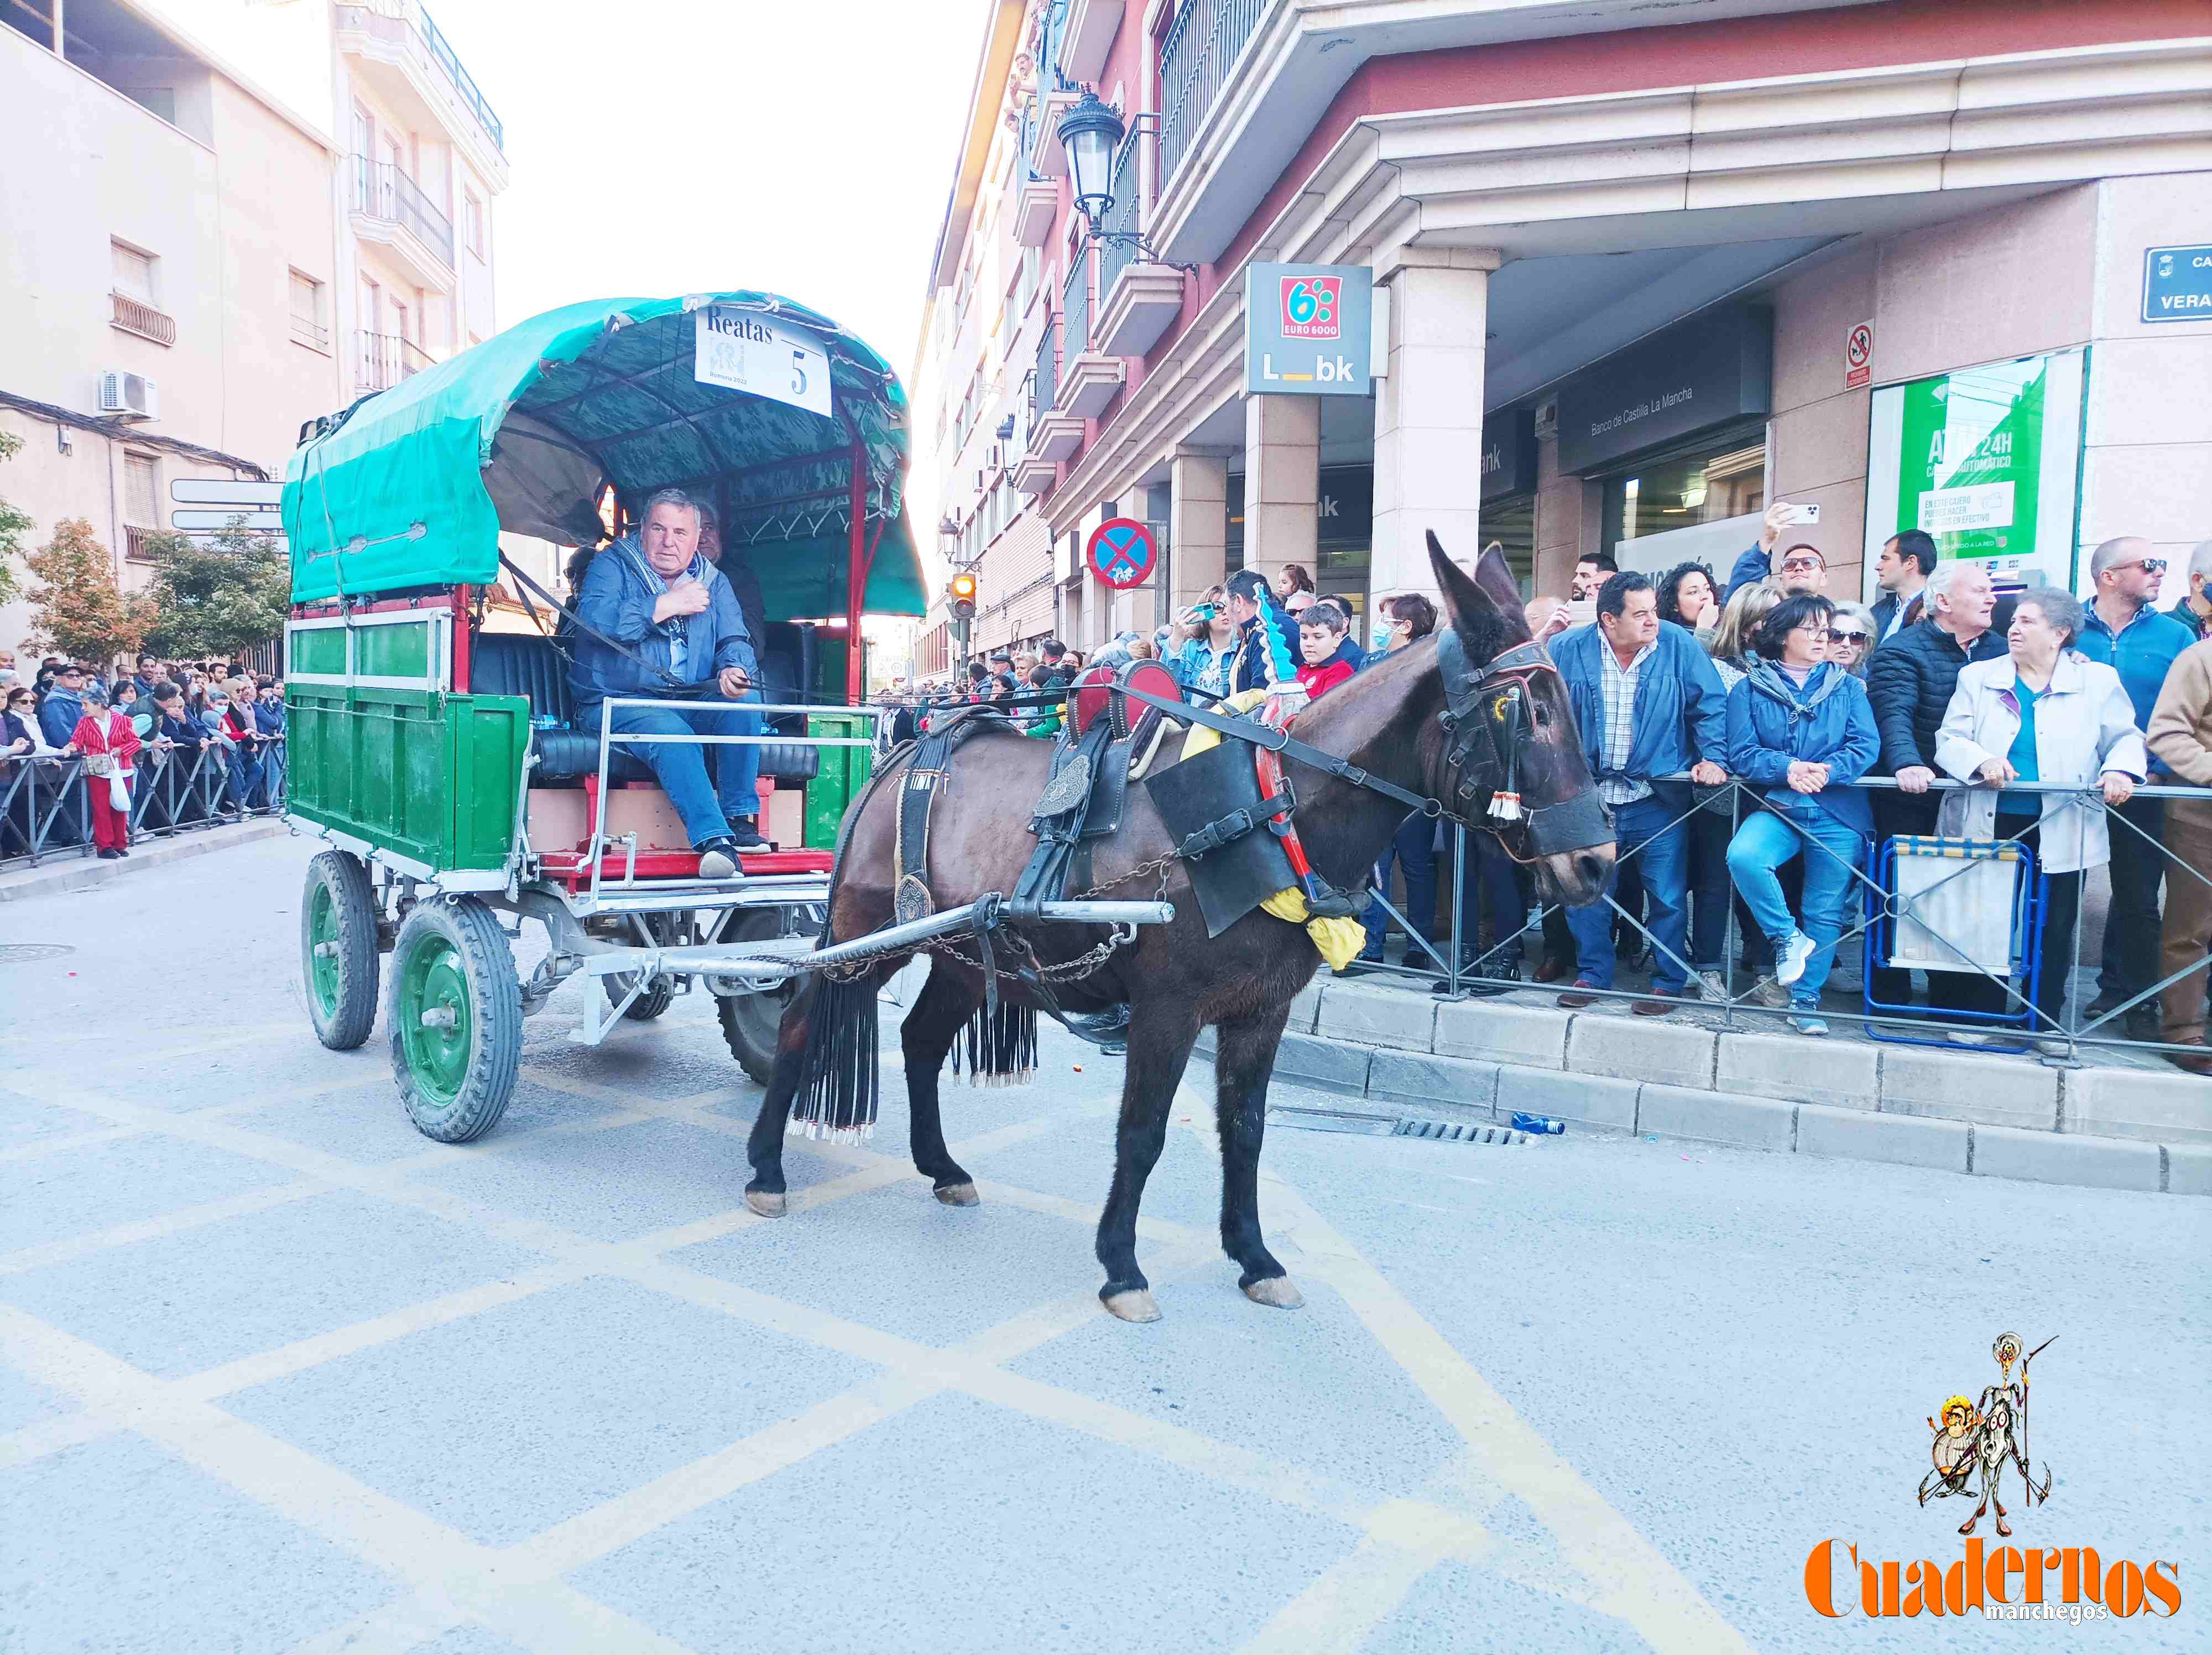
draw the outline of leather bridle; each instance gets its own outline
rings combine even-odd
[[[1460,808],[1433,812],[1494,832],[1511,859],[1523,862],[1611,843],[1615,836],[1609,813],[1594,785],[1569,799],[1549,806],[1524,806],[1519,784],[1519,762],[1534,681],[1545,673],[1559,678],[1558,670],[1543,644],[1532,641],[1510,648],[1479,669],[1470,663],[1455,630],[1447,628],[1438,631],[1437,656],[1447,704],[1438,716],[1447,741],[1446,782]],[[1523,823],[1528,855],[1520,855],[1506,840],[1505,830]],[[1477,800],[1486,791],[1491,795],[1484,821],[1470,819]]]

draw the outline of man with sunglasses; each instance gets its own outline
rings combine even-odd
[[[2166,613],[2191,630],[2193,636],[2202,641],[2212,630],[2212,539],[2201,542],[2191,551],[2186,569],[2187,585],[2180,599]]]
[[[2084,627],[2074,647],[2087,657],[2115,667],[2133,707],[2137,730],[2147,732],[2160,692],[2176,659],[2196,641],[2185,625],[2154,606],[2167,566],[2150,541],[2130,536],[2107,540],[2095,549],[2089,565],[2095,594],[2085,609]],[[2150,987],[2158,978],[2159,898],[2163,870],[2164,800],[2136,797],[2111,809],[2125,823],[2112,824],[2112,886],[2097,997],[2088,1011],[2100,1017]],[[2131,1037],[2155,1039],[2158,1023],[2157,1006],[2148,1001],[2126,1013],[2125,1026]]]

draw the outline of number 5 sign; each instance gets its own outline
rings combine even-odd
[[[731,306],[711,306],[697,313],[694,372],[696,380],[799,406],[827,417],[833,413],[829,358],[816,336],[761,313]]]

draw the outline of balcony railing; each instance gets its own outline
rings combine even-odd
[[[325,325],[295,314],[290,319],[290,331],[293,340],[314,350],[326,353],[330,350],[330,328]]]
[[[1074,256],[1069,277],[1064,287],[1061,316],[1061,347],[1064,361],[1085,354],[1089,345],[1090,312],[1089,259],[1086,253],[1079,250]]]
[[[368,157],[356,155],[355,210],[369,217],[404,226],[451,267],[455,262],[454,233],[451,221],[429,198],[410,176],[393,164],[371,161]]]
[[[1054,320],[1048,311],[1041,332],[1034,374],[1030,389],[1030,423],[1033,429],[1037,420],[1052,411],[1057,392],[1057,359]]]
[[[156,527],[131,525],[125,525],[125,558],[131,562],[149,563],[155,560],[155,546],[166,537],[165,532]]]
[[[1163,193],[1240,55],[1273,0],[1188,0],[1173,21],[1160,54],[1161,122],[1159,144],[1159,187]]]
[[[1113,173],[1113,198],[1110,209],[1099,227],[1102,232],[1134,235],[1139,227],[1139,132],[1131,131],[1115,158]],[[1113,241],[1102,240],[1099,243],[1097,289],[1102,309],[1121,271],[1137,257],[1134,240]]]
[[[434,21],[415,0],[357,0],[337,6],[338,27],[375,37],[413,55],[446,76],[461,104],[474,116],[496,149],[504,154],[502,125]]]
[[[433,360],[422,348],[401,336],[362,331],[357,333],[359,346],[359,389],[382,392],[432,365]]]
[[[1066,25],[1070,0],[1051,0],[1047,7],[1038,67],[1038,86],[1040,94],[1066,88],[1068,84],[1058,71],[1057,60]]]
[[[176,320],[151,305],[119,293],[112,293],[112,326],[166,347],[173,345],[176,336]]]

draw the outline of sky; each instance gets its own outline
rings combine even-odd
[[[504,125],[511,182],[494,208],[495,297],[501,326],[579,298],[749,287],[776,290],[840,321],[910,378],[925,300],[927,265],[951,183],[986,15],[980,0],[434,0],[428,9]]]

